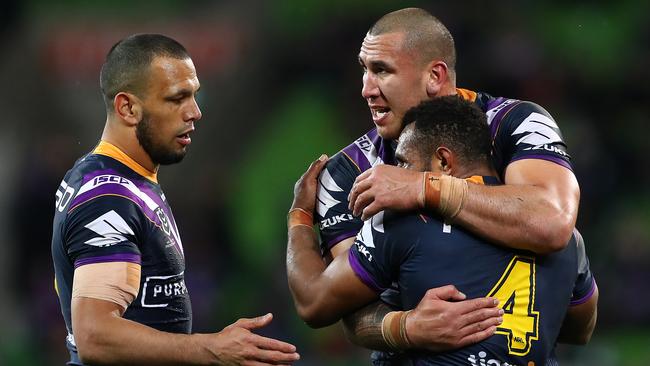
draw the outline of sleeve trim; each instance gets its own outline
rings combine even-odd
[[[96,263],[119,262],[127,262],[134,263],[140,265],[141,263],[141,256],[137,254],[127,253],[116,253],[110,255],[82,258],[75,261],[74,264],[75,269],[81,266]]]
[[[387,289],[377,284],[370,274],[364,268],[359,261],[357,257],[353,252],[352,246],[349,251],[348,258],[350,265],[354,272],[361,281],[370,288],[379,293],[380,293]]]
[[[573,170],[570,164],[566,161],[562,159],[558,158],[554,156],[543,155],[539,154],[534,154],[536,155],[525,155],[513,158],[508,164],[510,164],[514,162],[519,160],[532,159],[536,159],[549,161],[557,164],[564,167],[573,172]]]
[[[594,279],[592,279],[592,282],[591,287],[588,293],[584,296],[578,299],[572,299],[570,302],[570,306],[575,306],[580,305],[588,301],[593,295],[595,291],[596,287],[596,283]]]

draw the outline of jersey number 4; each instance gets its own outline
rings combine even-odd
[[[532,341],[537,340],[538,336],[539,312],[533,310],[535,301],[535,259],[531,257],[515,256],[511,261],[499,280],[488,295],[498,299],[504,311],[503,322],[497,329],[496,333],[507,336],[509,353],[513,355],[522,356],[529,353]]]

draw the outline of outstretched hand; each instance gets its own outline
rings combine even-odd
[[[423,173],[394,166],[381,164],[364,172],[357,177],[349,195],[349,208],[355,216],[361,215],[361,219],[365,220],[377,213],[386,209],[403,210],[401,211],[414,210],[423,207],[424,201]]]
[[[271,313],[251,319],[245,318],[240,319],[225,328],[219,333],[207,335],[209,338],[208,348],[216,357],[218,365],[225,365],[229,366],[242,365],[258,366],[269,365],[283,365],[290,364],[300,359],[300,357],[294,345],[252,333],[252,330],[267,326],[271,321],[273,317]]]
[[[498,325],[502,323],[503,310],[497,307],[498,301],[493,298],[480,298],[465,300],[466,296],[451,285],[445,286],[428,290],[416,308],[407,315],[406,324],[406,330],[410,341],[417,348],[437,352],[460,348],[483,340],[494,334]]]
[[[294,187],[294,200],[291,209],[298,208],[302,209],[309,213],[313,212],[315,208],[316,194],[318,183],[318,176],[325,165],[328,159],[327,155],[323,154],[315,161],[311,164],[307,170],[296,183]]]

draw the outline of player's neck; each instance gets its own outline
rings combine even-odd
[[[153,173],[157,173],[159,165],[154,164],[151,158],[140,144],[135,134],[135,127],[129,128],[125,126],[119,126],[119,122],[111,121],[109,116],[106,122],[101,138],[102,141],[105,141],[117,147],[137,163],[147,170]]]
[[[476,164],[463,168],[458,169],[455,171],[453,171],[451,175],[458,178],[468,178],[472,176],[497,176],[496,171],[490,166],[483,164]]]

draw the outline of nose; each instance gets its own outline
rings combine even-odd
[[[361,93],[363,98],[366,99],[374,98],[379,96],[379,90],[378,85],[376,81],[376,75],[368,71],[366,71],[363,76],[363,84]]]
[[[192,102],[185,112],[184,120],[187,122],[200,120],[202,117],[202,113],[196,101],[196,99],[192,98]]]

